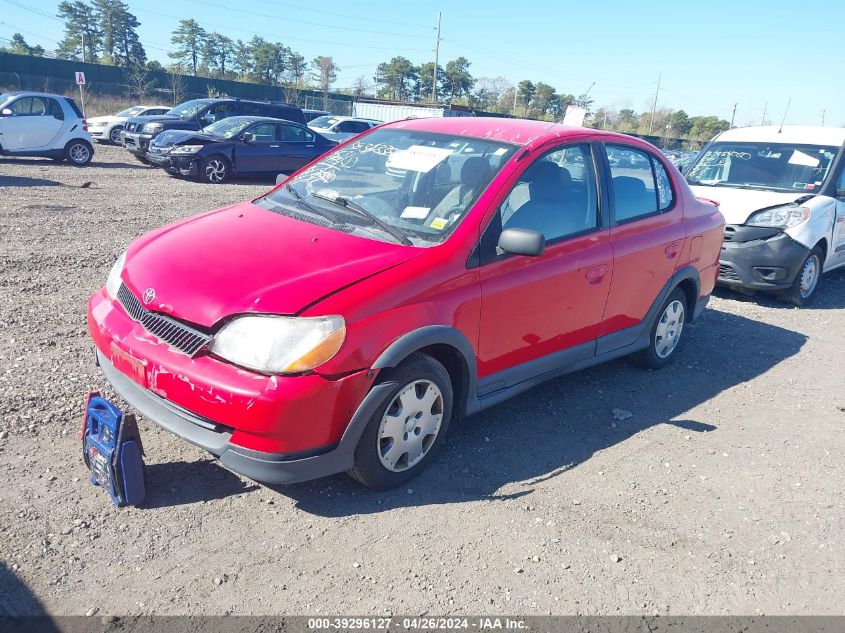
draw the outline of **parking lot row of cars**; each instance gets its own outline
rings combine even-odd
[[[548,124],[524,120],[428,119],[386,124],[359,120],[362,133],[341,146],[327,135],[346,118],[315,116],[325,135],[308,126],[303,111],[287,104],[223,98],[187,101],[164,114],[126,113],[120,141],[134,156],[177,174],[220,183],[233,174],[296,172],[280,186],[256,200],[187,220],[137,239],[116,262],[104,288],[92,297],[88,316],[100,366],[118,393],[152,420],[221,458],[228,468],[263,482],[293,482],[347,470],[362,483],[379,488],[398,485],[416,474],[432,458],[453,418],[479,411],[554,376],[620,356],[635,355],[645,367],[660,368],[671,361],[688,325],[703,309],[717,280],[743,289],[773,291],[799,306],[813,298],[821,272],[845,266],[845,128],[750,128],[729,130],[709,142],[683,176],[652,144],[623,134],[574,128],[550,131]],[[0,96],[0,127],[4,144],[49,121],[60,137],[53,143],[72,164],[85,164],[72,155],[86,141],[85,123],[69,98],[14,93]],[[100,140],[113,139],[107,120]]]

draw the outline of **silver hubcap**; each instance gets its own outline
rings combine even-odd
[[[220,160],[215,159],[210,161],[206,164],[205,171],[207,179],[212,182],[220,182],[225,178],[226,172],[226,165]]]
[[[812,255],[807,261],[802,268],[800,282],[800,293],[802,298],[806,298],[810,296],[815,289],[818,282],[819,261],[816,255]]]
[[[110,140],[115,144],[119,143],[121,133],[121,129],[120,128],[116,128],[111,131],[110,136]]]
[[[684,324],[685,311],[683,305],[680,301],[676,300],[670,303],[666,308],[657,326],[655,337],[655,353],[659,358],[664,359],[668,357],[675,349],[680,339]]]
[[[443,396],[438,386],[429,380],[418,380],[408,384],[394,397],[380,423],[377,439],[377,448],[381,464],[390,471],[399,472],[413,467],[422,460],[436,440],[443,418]]]
[[[75,144],[70,148],[69,152],[69,156],[72,161],[76,163],[83,163],[87,161],[90,154],[88,149],[86,145],[80,144]]]

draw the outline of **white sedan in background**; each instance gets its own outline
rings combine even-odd
[[[126,120],[131,117],[161,115],[167,113],[171,108],[159,105],[138,105],[126,109],[114,115],[87,118],[89,133],[93,139],[100,142],[110,142],[114,144],[121,144],[121,136]]]
[[[308,123],[308,127],[325,137],[340,143],[345,141],[383,123],[382,121],[344,116],[327,115],[313,119]]]

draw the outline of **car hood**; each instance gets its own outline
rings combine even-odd
[[[139,299],[154,292],[154,299],[146,303],[146,307],[207,328],[232,315],[246,313],[295,314],[342,289],[412,258],[419,253],[418,249],[355,236],[284,216],[247,202],[201,215],[157,230],[139,239],[129,248],[122,278]]]
[[[808,193],[790,192],[779,192],[733,188],[729,187],[697,186],[690,186],[695,196],[719,202],[719,208],[724,217],[727,224],[744,224],[752,213],[762,209],[793,202],[806,197]]]
[[[181,119],[178,117],[170,115],[152,115],[150,116],[138,116],[129,118],[127,122],[138,124],[155,123],[161,123],[165,125],[169,124],[173,125],[173,124],[181,122],[187,125],[191,125],[193,123],[189,120]]]
[[[204,144],[214,142],[220,142],[226,140],[221,138],[188,130],[168,130],[157,135],[155,139],[155,144],[162,147],[168,147],[189,142],[196,142]]]

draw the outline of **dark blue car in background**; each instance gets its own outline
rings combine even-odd
[[[287,120],[254,116],[232,116],[212,124],[198,131],[178,130],[163,131],[153,139],[146,154],[147,161],[178,176],[193,177],[212,183],[221,183],[233,176],[275,176],[281,172],[293,172],[316,158],[338,144],[304,126]]]

